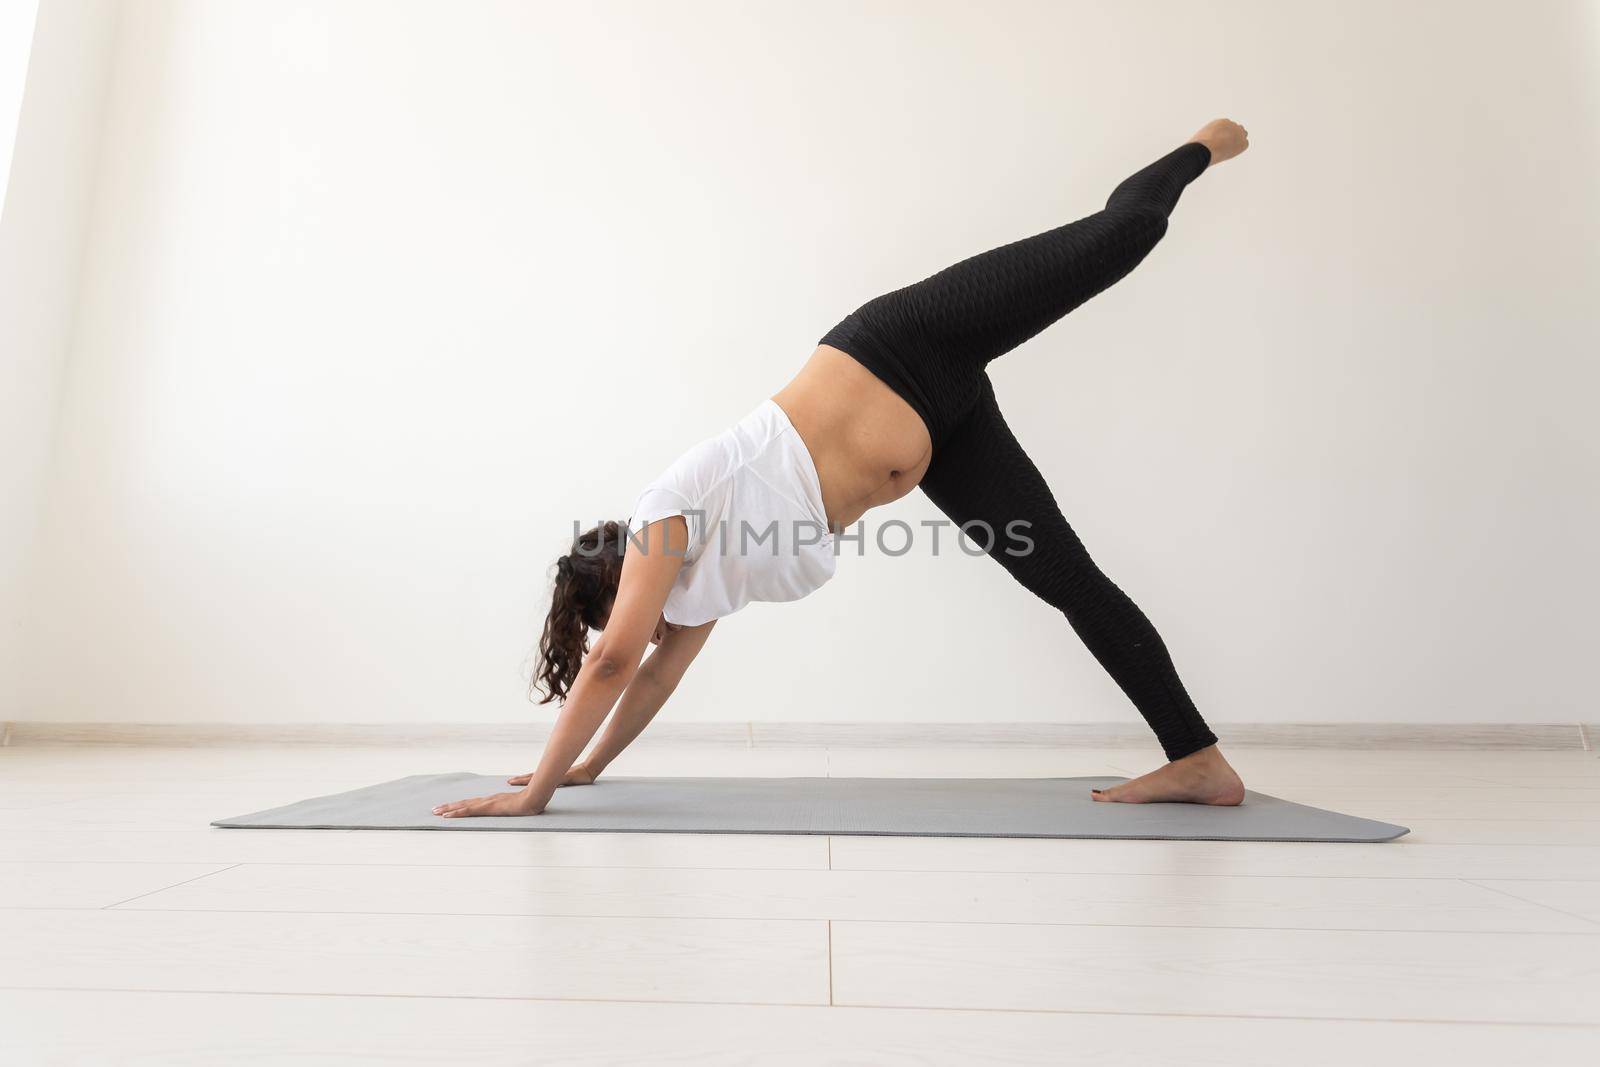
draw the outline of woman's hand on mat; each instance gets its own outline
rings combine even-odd
[[[580,763],[574,765],[567,773],[560,785],[564,786],[593,784],[597,776],[587,768],[585,764]],[[533,772],[508,778],[507,783],[514,786],[525,786],[529,784],[534,776]]]
[[[570,768],[560,785],[565,786],[592,785],[598,776],[584,763],[579,763]]]
[[[518,816],[541,814],[545,805],[525,792],[506,792],[487,796],[461,800],[436,806],[433,810],[433,814],[443,817]]]

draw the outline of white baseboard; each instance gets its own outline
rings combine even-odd
[[[720,723],[664,722],[654,724],[638,743],[656,745],[806,746],[819,747],[1041,746],[1091,748],[1156,748],[1154,739],[1143,723]],[[538,744],[549,734],[550,722],[520,724],[204,723],[57,723],[20,721],[0,724],[0,745],[137,745],[174,746],[299,744],[316,745]],[[1596,724],[1448,724],[1300,723],[1296,724],[1220,724],[1215,727],[1225,747],[1476,750],[1591,750],[1600,730]]]

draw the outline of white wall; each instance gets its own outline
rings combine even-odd
[[[0,204],[3,204],[23,92],[37,9],[37,0],[0,0]]]
[[[1256,147],[1187,192],[1166,242],[1134,276],[996,367],[1000,400],[1096,558],[1156,619],[1202,707],[1217,721],[1570,721],[1592,711],[1592,606],[1600,593],[1594,294],[1600,275],[1600,41],[1594,4],[1332,3],[641,3],[139,3],[123,14],[19,719],[475,722],[549,715],[521,695],[551,563],[577,518],[623,515],[640,485],[695,440],[723,428],[785,382],[829,326],[863,300],[980,250],[1095,210],[1114,183],[1220,113],[1246,122]],[[668,714],[684,720],[1129,720],[1134,716],[1063,623],[985,559],[845,558],[835,583],[797,606],[757,606],[723,624]],[[937,516],[917,493],[877,518]]]
[[[40,519],[81,266],[115,16],[111,0],[46,0],[41,4],[8,4],[0,17],[0,165],[10,158],[0,218],[0,718],[27,717],[36,705],[20,698],[29,581],[36,573]]]

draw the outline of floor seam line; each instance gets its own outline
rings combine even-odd
[[[1559,908],[1542,902],[1521,897],[1509,891],[1493,886],[1483,884],[1479,881],[1472,879],[1464,878],[1460,881],[1488,891],[1498,893],[1511,899],[1538,907],[1579,921],[1600,928],[1600,921]],[[1552,879],[1549,881],[1568,881],[1559,879]]]
[[[828,1006],[835,1006],[834,993],[834,986],[832,940],[832,920],[828,919],[826,923],[827,949],[828,993]]]
[[[1039,921],[1033,922],[944,919],[833,918],[819,915],[777,916],[727,915],[602,914],[586,913],[396,911],[329,910],[325,909],[157,908],[134,909],[109,906],[94,908],[24,907],[1,907],[0,911],[82,913],[99,910],[117,910],[124,914],[157,915],[243,915],[396,917],[474,919],[612,920],[674,922],[784,923],[797,924],[834,921],[872,925],[979,926],[1057,929],[1238,931],[1282,934],[1305,933],[1341,934],[1356,933],[1398,936],[1553,937],[1600,936],[1600,928],[1590,931],[1484,929],[1412,929],[1392,927],[1325,927],[1241,925],[1225,926],[1185,923],[1099,923]],[[1600,926],[1585,918],[1585,924]]]
[[[1557,1030],[1600,1031],[1600,1023],[1570,1022],[1374,1016],[1202,1014],[1197,1013],[1120,1011],[1115,1009],[953,1007],[946,1005],[895,1004],[823,1004],[807,1001],[761,1001],[655,1000],[636,998],[599,998],[367,992],[338,992],[101,986],[25,986],[0,984],[0,990],[30,992],[162,994],[204,996],[240,996],[468,1001],[718,1006],[733,1007],[838,1008],[866,1011],[902,1011],[998,1014],[1110,1016],[1138,1018],[1212,1018],[1245,1020],[1432,1025],[1541,1028]]]
[[[160,888],[148,891],[108,905],[104,905],[97,909],[82,909],[85,910],[112,910],[128,903],[212,876],[243,865],[242,861],[238,862]]]
[[[1390,882],[1397,881],[1459,881],[1477,878],[1494,879],[1499,876],[1447,874],[1369,874],[1172,873],[1163,871],[1067,870],[1041,868],[958,868],[838,867],[831,864],[831,841],[826,867],[665,866],[638,865],[432,863],[379,861],[356,863],[340,861],[252,860],[231,861],[231,866],[282,867],[336,867],[360,869],[391,868],[577,871],[642,871],[737,872],[783,874],[836,872],[840,873],[894,875],[898,874],[976,876],[1007,876],[1141,878],[1301,880]],[[86,859],[0,860],[0,865],[30,866],[84,864],[168,865],[173,864],[202,864],[225,861],[189,860],[112,860]],[[1600,873],[1592,876],[1532,878],[1515,876],[1504,880],[1535,882],[1600,882]],[[1523,846],[1519,847],[1595,848],[1594,846]]]

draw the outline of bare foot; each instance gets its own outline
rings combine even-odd
[[[1226,118],[1221,118],[1205,124],[1189,141],[1203,144],[1210,150],[1212,166],[1238,156],[1248,148],[1248,132],[1244,127]]]
[[[1102,790],[1092,790],[1093,800],[1100,802],[1131,803],[1188,803],[1234,807],[1244,801],[1245,789],[1241,779],[1223,757],[1215,744],[1140,777]]]

